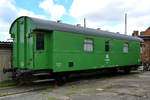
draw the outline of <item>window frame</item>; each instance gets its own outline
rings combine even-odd
[[[143,54],[144,52],[145,44],[144,43],[140,43],[140,53]]]
[[[45,50],[45,37],[44,33],[36,33],[36,49],[37,51],[41,51]],[[39,41],[39,39],[40,39],[40,40]],[[42,42],[42,43],[41,44],[41,42]],[[42,44],[44,45],[41,45]]]
[[[124,42],[123,45],[123,53],[129,53],[129,43],[128,42]],[[126,50],[127,50],[127,51],[126,52]]]
[[[105,40],[105,52],[109,52],[110,50],[110,41],[109,40]]]
[[[86,38],[84,39],[84,48],[83,48],[84,52],[94,52],[94,39],[91,38]],[[89,42],[89,41],[91,41]],[[91,42],[91,43],[90,42]]]

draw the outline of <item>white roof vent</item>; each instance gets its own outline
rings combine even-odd
[[[77,27],[81,27],[81,24],[77,24]]]
[[[57,23],[62,23],[62,21],[61,20],[57,20]]]
[[[97,30],[101,30],[101,28],[97,28]]]

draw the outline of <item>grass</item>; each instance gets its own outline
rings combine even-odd
[[[1,96],[8,96],[10,94],[7,93],[3,93],[5,94],[1,94]]]
[[[78,94],[82,92],[79,90],[75,90],[73,91],[67,92],[66,95],[69,96],[74,94]]]
[[[42,100],[52,100],[56,99],[56,96],[51,96],[45,99]]]
[[[43,100],[52,100],[56,99],[56,96],[51,96],[46,99]]]
[[[12,95],[18,94],[25,93],[33,91],[42,90],[40,88],[38,89],[33,89],[25,90],[17,92],[9,92],[0,94],[0,97]],[[48,88],[46,91],[50,91]]]
[[[15,86],[17,84],[10,82],[3,82],[5,83],[0,83],[0,87],[6,87]]]
[[[110,84],[100,87],[87,88],[78,90],[74,90],[66,93],[67,97],[68,96],[75,94],[80,94],[81,93],[93,91],[99,88],[104,89],[106,89],[113,88],[111,87],[115,85],[113,84]]]
[[[72,88],[77,88],[77,86],[76,85],[72,85]]]
[[[12,95],[17,94],[17,92],[13,92],[11,93],[4,93],[0,95],[0,97]]]
[[[76,90],[68,92],[65,94],[68,96],[75,94],[78,94],[91,91],[96,90],[96,88],[85,88],[87,89]]]
[[[43,90],[42,93],[45,94],[52,91],[52,89],[50,88],[46,88],[48,89]]]
[[[141,95],[137,94],[126,93],[122,93],[114,91],[114,93],[122,94],[126,95],[124,94],[137,97],[143,97]]]
[[[132,96],[141,97],[141,95],[135,94],[131,94]]]
[[[24,81],[22,81],[17,84],[13,82],[9,81],[1,83],[0,84],[0,88],[3,87],[7,87],[16,86],[20,86],[26,84],[26,82]]]
[[[100,88],[105,89],[113,88],[111,87],[115,85],[113,84],[110,84],[106,85]]]

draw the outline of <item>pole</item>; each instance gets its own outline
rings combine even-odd
[[[86,28],[86,18],[84,18],[84,28]]]
[[[127,13],[125,13],[125,35],[127,35]]]

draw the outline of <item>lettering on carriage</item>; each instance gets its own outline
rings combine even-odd
[[[108,63],[110,61],[109,54],[106,54],[105,59],[106,63]]]
[[[59,67],[63,66],[62,65],[62,63],[60,62],[56,62],[56,66]]]

